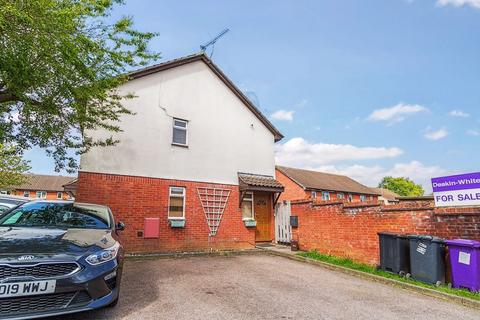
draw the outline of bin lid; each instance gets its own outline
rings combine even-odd
[[[466,247],[480,248],[480,242],[478,241],[466,239],[454,239],[450,240],[446,240],[446,242],[448,245],[452,245]]]
[[[445,243],[445,240],[441,238],[435,236],[425,235],[408,235],[408,238],[411,239],[420,240],[429,241],[437,243]]]
[[[407,238],[407,235],[401,234],[390,232],[378,232],[377,234],[380,236],[388,236],[394,238]]]

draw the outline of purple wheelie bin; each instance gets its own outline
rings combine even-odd
[[[453,240],[447,240],[446,243],[448,245],[452,272],[452,285],[456,288],[467,288],[474,292],[480,291],[480,242],[478,241],[461,239],[455,239]]]

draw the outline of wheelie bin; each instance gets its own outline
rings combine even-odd
[[[456,288],[466,288],[474,292],[480,291],[480,242],[472,240],[458,239],[453,240],[447,240],[446,243],[448,245],[452,274],[452,285]]]
[[[409,240],[407,236],[386,232],[378,232],[379,239],[380,251],[380,268],[385,271],[396,273],[402,276],[410,272]]]
[[[416,280],[432,284],[439,285],[445,282],[445,243],[443,239],[437,237],[420,235],[410,235],[408,236],[410,243],[410,264],[411,276]]]

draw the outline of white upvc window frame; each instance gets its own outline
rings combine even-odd
[[[45,191],[36,191],[36,198],[39,199],[46,199],[47,197],[47,192]],[[40,197],[39,195],[40,193]]]
[[[185,209],[186,197],[186,187],[178,186],[170,186],[169,189],[168,206],[168,210],[167,214],[168,220],[185,220],[185,215],[186,207]],[[183,209],[183,213],[182,217],[170,217],[170,201],[171,197],[178,197],[178,198],[182,197],[183,199],[183,203],[182,205]],[[182,190],[182,194],[181,195],[172,193],[173,188],[174,189],[180,189]]]
[[[325,201],[329,201],[331,199],[330,192],[328,191],[322,191],[322,200]]]
[[[183,119],[175,118],[173,118],[172,137],[172,145],[180,146],[184,147],[188,147],[188,121]],[[185,144],[184,144],[177,142],[174,141],[174,134],[175,130],[178,130],[185,131]],[[184,127],[177,125],[176,122],[184,123],[185,125]]]
[[[317,197],[317,192],[315,191],[311,191],[311,197],[312,199],[316,199]]]
[[[242,212],[242,219],[243,221],[248,220],[255,220],[254,200],[254,193],[252,192],[245,192],[244,196],[242,200],[242,210],[243,208],[243,203],[244,201],[249,202],[251,203],[251,207],[252,217],[248,218],[247,217],[243,217],[243,209]],[[252,197],[250,198],[246,198],[244,197],[248,195]]]
[[[338,192],[337,195],[337,199],[342,200],[346,199],[345,198],[345,194],[341,192]]]
[[[348,202],[353,202],[354,198],[353,194],[351,193],[349,193],[348,196]]]
[[[23,197],[28,198],[30,197],[30,191],[23,191]]]
[[[367,199],[366,195],[361,195],[359,196],[360,198],[360,202],[366,202],[366,198]]]

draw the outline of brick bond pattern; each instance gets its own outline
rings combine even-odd
[[[292,215],[297,215],[299,220],[299,227],[293,231],[293,239],[299,241],[300,250],[311,250],[316,249],[320,252],[350,258],[359,262],[375,265],[379,263],[379,251],[378,232],[385,231],[409,234],[429,234],[449,239],[456,238],[463,238],[480,240],[480,207],[470,208],[434,208],[432,201],[416,201],[406,202],[393,206],[382,206],[373,203],[367,204],[342,203],[337,201],[314,202],[304,200],[292,201]]]
[[[141,252],[145,253],[158,252],[197,251],[252,248],[255,244],[255,228],[246,228],[242,220],[242,215],[239,205],[239,191],[238,186],[141,177],[79,172],[77,195],[76,200],[80,202],[90,202],[109,206],[112,210],[116,219],[124,221],[127,229],[121,233],[121,237],[128,252]],[[227,189],[231,190],[217,235],[209,238],[209,230],[201,203],[197,193],[197,187]],[[185,215],[186,221],[185,228],[170,228],[168,221],[168,202],[170,186],[186,187]],[[160,235],[158,239],[145,239],[136,233],[144,229],[144,221],[146,217],[155,218],[160,218]]]

